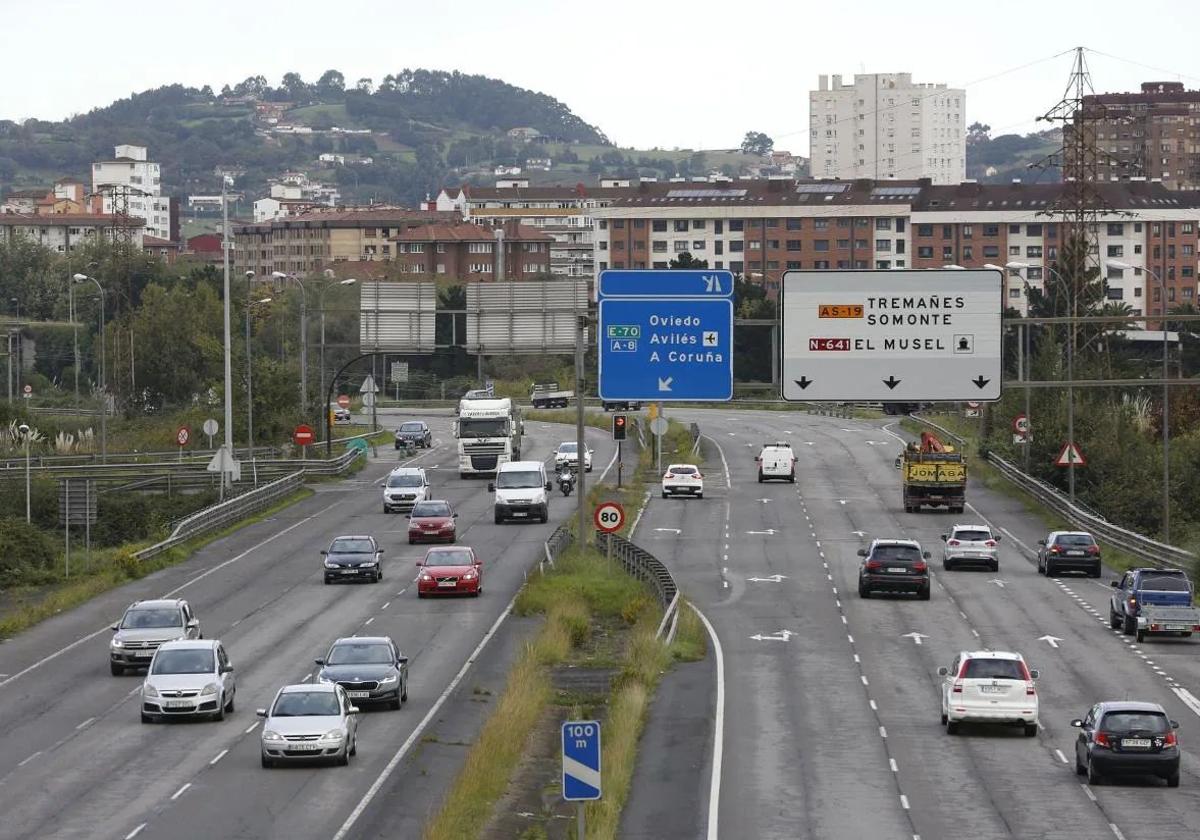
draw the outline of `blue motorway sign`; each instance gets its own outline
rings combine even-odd
[[[602,271],[599,283],[599,394],[602,400],[677,401],[726,401],[733,397],[732,343],[733,337],[732,273],[725,271],[659,271]]]
[[[568,801],[600,800],[602,792],[601,771],[601,730],[599,721],[565,721],[561,727],[562,749],[562,786],[564,799]]]

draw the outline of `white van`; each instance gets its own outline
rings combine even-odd
[[[383,512],[388,513],[398,510],[410,510],[417,502],[429,500],[430,496],[429,482],[424,469],[413,467],[397,467],[387,477],[383,486]]]
[[[795,457],[789,443],[785,443],[764,444],[760,453],[755,459],[758,464],[758,483],[773,479],[780,479],[795,483]]]
[[[489,491],[495,493],[494,520],[498,524],[510,519],[531,520],[535,518],[544,523],[548,521],[548,501],[550,496],[551,484],[546,475],[544,463],[540,461],[509,461],[500,465],[494,482],[488,485]]]

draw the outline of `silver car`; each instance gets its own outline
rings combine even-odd
[[[987,525],[979,524],[966,525],[958,524],[953,526],[951,533],[940,535],[945,544],[943,552],[943,569],[950,570],[956,567],[970,565],[978,565],[997,572],[999,567],[998,552],[998,544],[1001,538],[999,534],[994,534]]]
[[[353,705],[339,684],[291,684],[280,689],[270,709],[257,709],[256,714],[264,720],[261,738],[261,759],[263,767],[273,767],[276,762],[319,758],[330,759],[344,767],[356,752],[356,740],[358,708]]]
[[[127,609],[120,622],[112,626],[114,634],[110,642],[110,669],[113,676],[121,676],[127,669],[148,667],[158,647],[165,642],[181,639],[202,639],[199,621],[195,617],[188,603],[180,598],[137,601]]]
[[[156,651],[141,689],[141,721],[145,723],[179,717],[206,716],[218,721],[234,711],[236,688],[232,665],[222,644],[216,640],[181,640],[162,644]]]

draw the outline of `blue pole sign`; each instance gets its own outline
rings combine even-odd
[[[602,791],[601,774],[601,730],[599,721],[565,721],[561,727],[562,749],[562,786],[564,799],[568,801],[600,800]]]

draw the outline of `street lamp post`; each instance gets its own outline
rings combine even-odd
[[[1162,319],[1162,374],[1163,382],[1162,405],[1163,461],[1163,542],[1170,542],[1170,498],[1169,491],[1170,469],[1170,441],[1168,372],[1169,344],[1166,316],[1167,312],[1167,291],[1164,276],[1145,265],[1143,269],[1154,279],[1161,289]],[[1138,269],[1133,265],[1117,260],[1109,259],[1106,265],[1121,270]]]
[[[16,346],[17,348],[18,361],[16,366],[15,383],[15,389],[16,393],[21,393],[21,375],[22,341],[18,330]],[[10,297],[9,302],[14,309],[16,322],[20,322],[20,303],[19,299],[15,297]],[[11,368],[11,354],[9,360]]]
[[[1029,427],[1026,437],[1023,455],[1024,467],[1025,472],[1029,472],[1030,452],[1032,445],[1032,431],[1029,381],[1031,377],[1032,362],[1029,343],[1029,327],[1028,323],[1022,323],[1018,347],[1019,351],[1019,377],[1024,383],[1024,414]],[[1029,317],[1030,285],[1026,276],[1020,274],[1020,270],[1031,268],[1027,262],[1011,261],[1004,264],[1006,269],[1017,271],[1022,280],[1025,298],[1025,318]]]
[[[101,456],[102,462],[106,462],[107,448],[107,417],[108,403],[106,385],[105,298],[105,291],[102,285],[93,277],[79,273],[75,273],[72,278],[74,283],[90,282],[94,284],[98,290],[100,298],[99,320],[99,337],[101,353],[99,375],[99,387],[102,401],[101,422]],[[76,348],[76,368],[78,368],[78,352]]]
[[[326,344],[325,329],[325,319],[324,296],[330,285],[320,285],[318,289],[318,304],[320,315],[320,351],[319,356],[320,378],[320,396],[321,400],[326,400],[326,392],[325,375],[326,371],[325,362],[325,348]],[[338,286],[350,286],[359,282],[354,278],[348,278],[338,282]],[[322,405],[322,419],[329,413],[329,405]],[[326,276],[332,276],[332,271],[327,269]]]
[[[30,471],[30,427],[26,424],[22,423],[18,428],[19,433],[23,436],[25,448],[25,484],[26,518],[27,524],[31,524],[31,494]]]
[[[247,371],[246,376],[247,402],[247,440],[252,469],[255,458],[254,451],[253,418],[252,356],[251,329],[252,305],[255,301],[251,301],[252,283],[255,272],[247,270],[245,274],[247,282],[247,290],[245,320],[245,343]],[[257,303],[263,304],[271,302],[271,297],[258,299]],[[256,472],[254,479],[257,485]]]
[[[307,412],[307,401],[308,397],[307,386],[307,319],[306,290],[303,281],[295,275],[276,271],[271,274],[274,279],[281,280],[293,280],[299,286],[301,293],[300,320],[300,404],[302,416]]]

